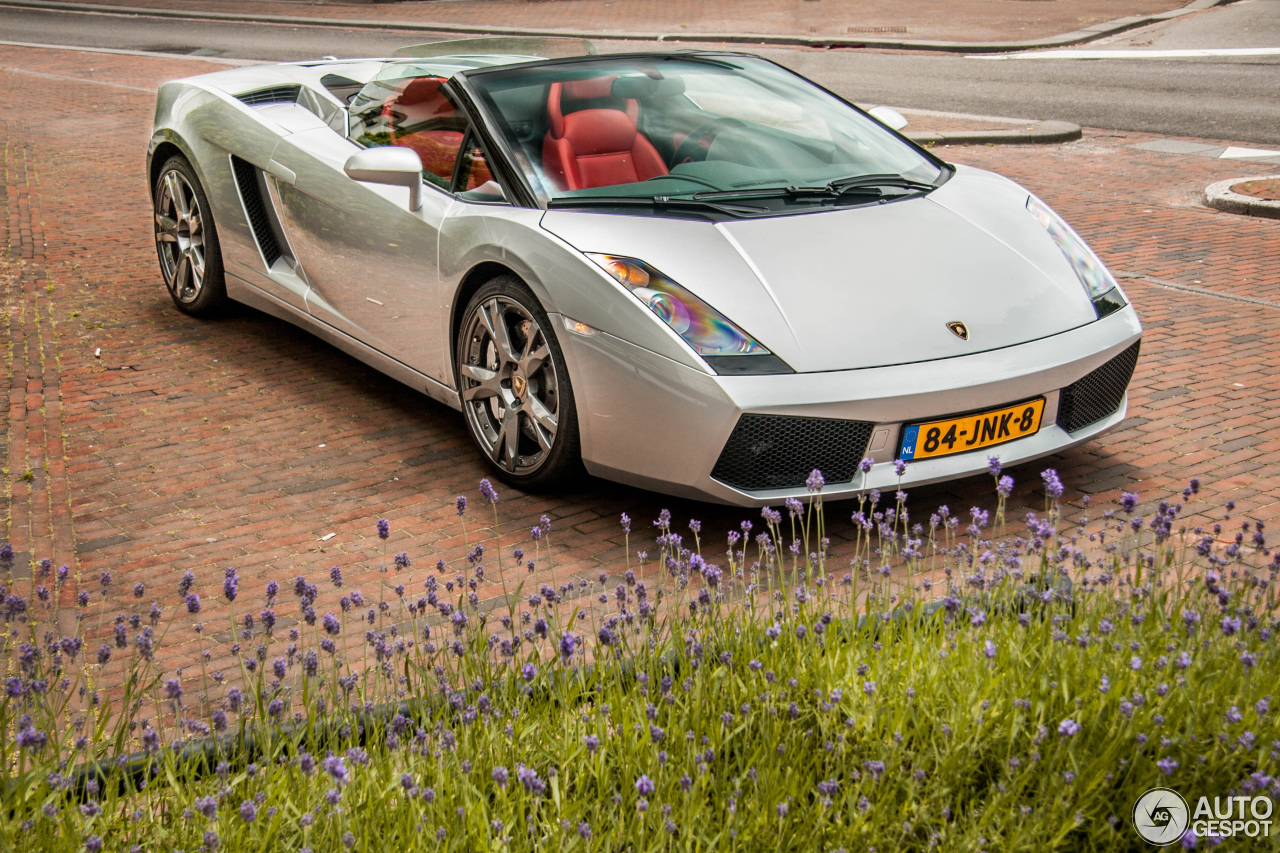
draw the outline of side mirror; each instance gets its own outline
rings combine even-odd
[[[422,175],[423,167],[420,158],[416,152],[408,148],[396,146],[366,148],[351,156],[344,165],[344,172],[350,178],[357,181],[407,187],[410,193],[409,208],[413,212],[421,209]]]
[[[868,114],[893,130],[899,130],[906,126],[909,122],[901,113],[891,107],[883,106],[877,106],[868,110]]]

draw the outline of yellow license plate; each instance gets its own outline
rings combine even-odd
[[[1045,402],[1044,397],[1003,408],[947,419],[909,425],[904,429],[899,458],[905,460],[915,460],[971,451],[1000,444],[1036,433],[1040,427]]]

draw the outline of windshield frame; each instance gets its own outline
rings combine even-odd
[[[937,169],[939,174],[933,186],[942,186],[954,173],[954,167],[901,133],[881,123],[860,107],[820,84],[769,58],[750,53],[730,51],[681,50],[614,53],[543,59],[459,70],[453,78],[490,143],[511,166],[510,177],[518,176],[523,194],[537,206],[545,210],[557,207],[551,202],[558,197],[547,192],[535,168],[520,145],[513,144],[514,136],[503,115],[484,87],[479,85],[486,76],[507,77],[549,66],[602,65],[631,61],[679,59],[712,63],[721,58],[725,60],[747,60],[766,64],[804,86],[810,87],[874,124],[875,132],[885,134]],[[646,212],[640,204],[623,211],[614,206],[612,212],[606,198],[602,198],[598,211],[683,218],[688,212],[658,204],[650,205]],[[770,210],[765,216],[808,213],[845,208],[847,204],[837,207]],[[588,201],[576,207],[585,210],[593,209]]]

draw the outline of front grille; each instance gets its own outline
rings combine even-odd
[[[297,85],[284,85],[257,90],[239,95],[238,99],[247,105],[254,106],[277,103],[297,103],[301,87]]]
[[[835,483],[852,481],[859,461],[863,458],[874,424],[856,421],[755,414],[744,414],[739,419],[712,472],[713,478],[729,486],[748,491],[804,487],[811,472],[816,469],[821,471],[827,482]]]
[[[247,218],[268,269],[280,258],[281,252],[268,218],[265,202],[259,185],[257,171],[253,165],[237,157],[232,156],[233,169]]]
[[[1108,416],[1117,410],[1121,403],[1135,368],[1141,346],[1139,341],[1109,361],[1080,379],[1062,389],[1056,423],[1070,434]]]

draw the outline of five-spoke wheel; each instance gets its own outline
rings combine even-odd
[[[221,259],[217,237],[207,200],[189,162],[181,156],[173,156],[162,167],[153,192],[155,236],[161,270],[172,299],[179,309],[191,314],[204,315],[221,306],[225,298]]]
[[[525,488],[540,488],[559,482],[576,471],[579,464],[577,424],[568,372],[548,318],[532,293],[516,277],[507,275],[488,282],[472,297],[462,317],[456,349],[459,392],[470,435],[499,474],[507,481]]]

